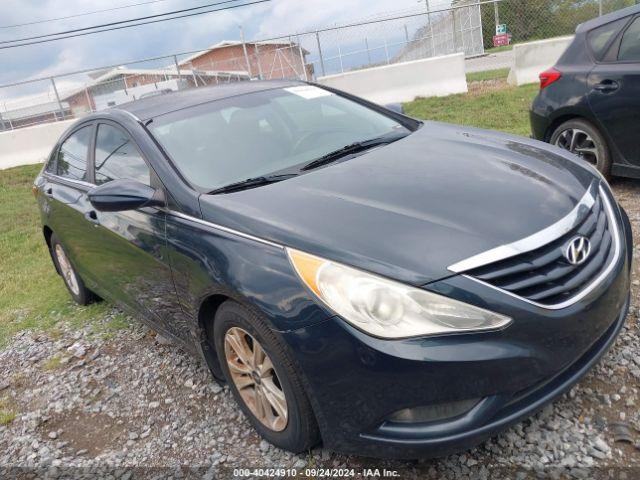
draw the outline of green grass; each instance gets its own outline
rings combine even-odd
[[[9,403],[9,401],[5,398],[0,399],[0,426],[5,426],[12,422],[16,418],[16,413]]]
[[[62,356],[58,354],[56,354],[48,359],[43,363],[42,368],[47,371],[51,371],[57,369],[62,363]]]
[[[494,80],[502,80],[506,81],[510,70],[509,68],[505,68],[501,69],[491,70],[479,72],[469,73],[466,75],[468,83],[474,82],[478,82]]]
[[[61,279],[55,272],[43,238],[37,205],[31,191],[31,185],[41,166],[36,165],[0,170],[0,279],[0,346],[6,343],[11,336],[24,329],[49,330],[64,321],[76,326],[82,325],[102,317],[112,306],[105,301],[85,307],[78,306],[73,303]],[[109,323],[117,321],[117,317]]]
[[[529,114],[529,107],[538,90],[538,85],[527,85],[519,87],[510,87],[505,82],[497,86],[489,85],[484,82],[477,82],[469,86],[469,93],[465,94],[452,95],[447,97],[418,99],[404,105],[407,115],[428,120],[434,120],[489,129],[499,130],[525,136],[530,135]]]

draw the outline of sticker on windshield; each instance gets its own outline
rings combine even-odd
[[[288,92],[302,97],[306,99],[311,99],[334,95],[330,92],[321,88],[309,85],[303,85],[305,86],[300,86],[285,88],[284,90]]]

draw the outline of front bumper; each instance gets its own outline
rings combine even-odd
[[[410,458],[434,457],[470,448],[508,426],[533,413],[568,389],[583,376],[606,351],[622,328],[629,304],[630,239],[628,221],[624,217],[625,248],[610,276],[584,299],[562,310],[548,310],[506,295],[463,276],[457,276],[429,285],[429,289],[475,305],[509,315],[515,322],[501,332],[399,340],[382,340],[365,335],[337,317],[309,327],[282,333],[295,354],[327,448],[337,451],[377,457]],[[400,409],[456,402],[476,398],[483,399],[466,414],[440,423],[404,424],[389,422],[389,416]]]

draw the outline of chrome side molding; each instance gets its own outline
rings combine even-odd
[[[221,225],[210,222],[172,210],[168,209],[165,211],[167,215],[173,216],[179,218],[227,233],[269,246],[281,249],[285,248],[283,245],[240,231]]]

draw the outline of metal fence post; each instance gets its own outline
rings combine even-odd
[[[496,31],[497,33],[497,28],[500,23],[499,14],[499,10],[498,1],[496,0],[494,3],[494,13],[495,19]]]
[[[603,14],[603,5],[602,0],[600,0],[598,1],[599,5],[599,16],[602,16]]]
[[[370,50],[367,37],[364,38],[367,55],[368,60],[368,64],[371,65],[372,61],[371,62],[371,57]]]
[[[340,42],[340,28],[336,29],[337,40],[338,54],[340,67],[341,73],[344,73],[344,70],[342,58],[342,54]]]
[[[306,81],[308,81],[307,72],[306,68],[304,52],[301,45],[300,37],[298,34],[297,38],[298,48],[302,67],[304,79]]]
[[[324,62],[320,39],[318,31],[315,32],[317,46],[318,50],[320,63],[322,73],[322,77],[326,75]]]
[[[51,82],[56,98],[61,115],[61,120],[63,120],[65,115],[64,109],[62,105],[56,85],[53,77],[50,77]]]
[[[176,67],[177,81],[177,87],[179,91],[181,89],[181,85],[180,68],[176,55],[173,56],[175,67]]]
[[[408,25],[404,24],[404,30],[406,42],[408,45],[409,41],[409,36],[407,26]]]
[[[451,11],[452,15],[452,22],[453,42],[454,52],[458,51],[457,27],[456,9],[452,9]]]
[[[430,5],[429,0],[425,0],[427,11],[427,19],[430,32],[431,42],[432,57],[436,55],[435,44],[435,40],[433,26],[431,19],[430,10]]]
[[[257,64],[258,72],[259,79],[262,80],[264,79],[261,65],[261,58],[259,52],[259,45],[257,41],[254,45],[254,50]]]
[[[386,62],[388,66],[390,63],[390,61],[388,47],[386,37],[384,40],[384,47]]]
[[[93,110],[91,98],[89,94],[88,88],[85,88],[85,93],[86,99],[88,104],[89,112],[92,112]]]
[[[248,73],[250,78],[252,77],[251,66],[249,59],[242,26],[239,26],[241,42],[242,44],[243,52],[246,64],[247,70]]]

